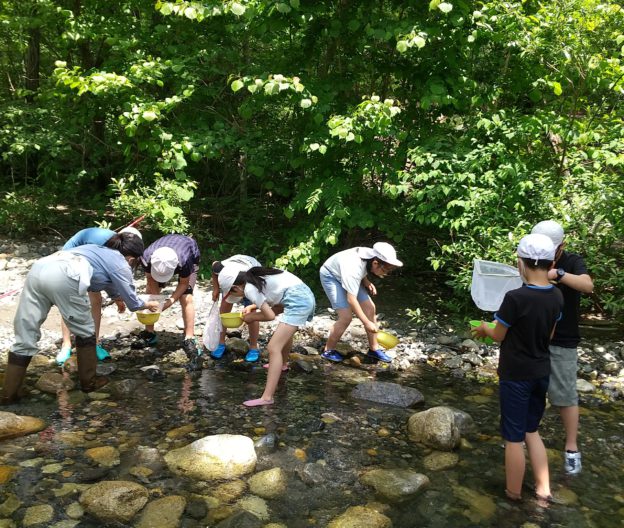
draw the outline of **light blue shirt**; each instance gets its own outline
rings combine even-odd
[[[88,290],[93,292],[106,291],[112,299],[121,297],[130,311],[136,311],[145,307],[145,303],[137,297],[133,280],[132,271],[124,256],[119,251],[93,244],[86,244],[69,250],[70,253],[83,256],[91,265],[93,272]]]
[[[116,234],[114,231],[107,229],[93,227],[81,230],[68,240],[63,247],[63,251],[74,248],[87,244],[94,244],[102,246]]]

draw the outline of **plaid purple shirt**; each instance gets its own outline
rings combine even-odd
[[[151,258],[155,250],[162,247],[167,247],[173,249],[177,255],[179,264],[174,273],[178,274],[180,278],[185,278],[190,276],[194,270],[194,267],[199,265],[200,259],[200,252],[196,241],[192,238],[184,235],[172,234],[160,238],[147,247],[141,258],[141,264],[147,273],[151,273]]]

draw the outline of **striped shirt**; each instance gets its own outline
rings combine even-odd
[[[173,273],[178,274],[180,278],[185,278],[190,276],[193,272],[196,266],[199,266],[200,258],[200,252],[196,241],[192,238],[184,235],[173,234],[167,235],[158,239],[145,249],[141,261],[142,266],[147,273],[151,273],[151,259],[155,250],[163,247],[167,247],[174,250],[178,258],[178,265]]]

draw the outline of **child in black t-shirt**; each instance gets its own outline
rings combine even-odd
[[[525,468],[524,441],[527,448],[534,476],[536,498],[547,501],[551,499],[548,464],[545,447],[537,430],[544,411],[550,371],[549,345],[556,323],[560,319],[564,301],[559,290],[549,283],[547,275],[555,256],[555,246],[546,235],[532,234],[524,237],[517,248],[518,268],[524,283],[522,287],[508,292],[495,316],[496,327],[490,328],[484,323],[472,331],[478,337],[488,336],[501,343],[498,370],[500,385],[501,433],[505,441],[506,495],[513,500],[520,500]]]

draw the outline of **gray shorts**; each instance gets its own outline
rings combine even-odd
[[[550,358],[551,368],[550,381],[548,389],[548,398],[551,404],[558,407],[568,407],[578,405],[578,397],[576,385],[577,377],[577,348],[567,348],[550,345]]]

